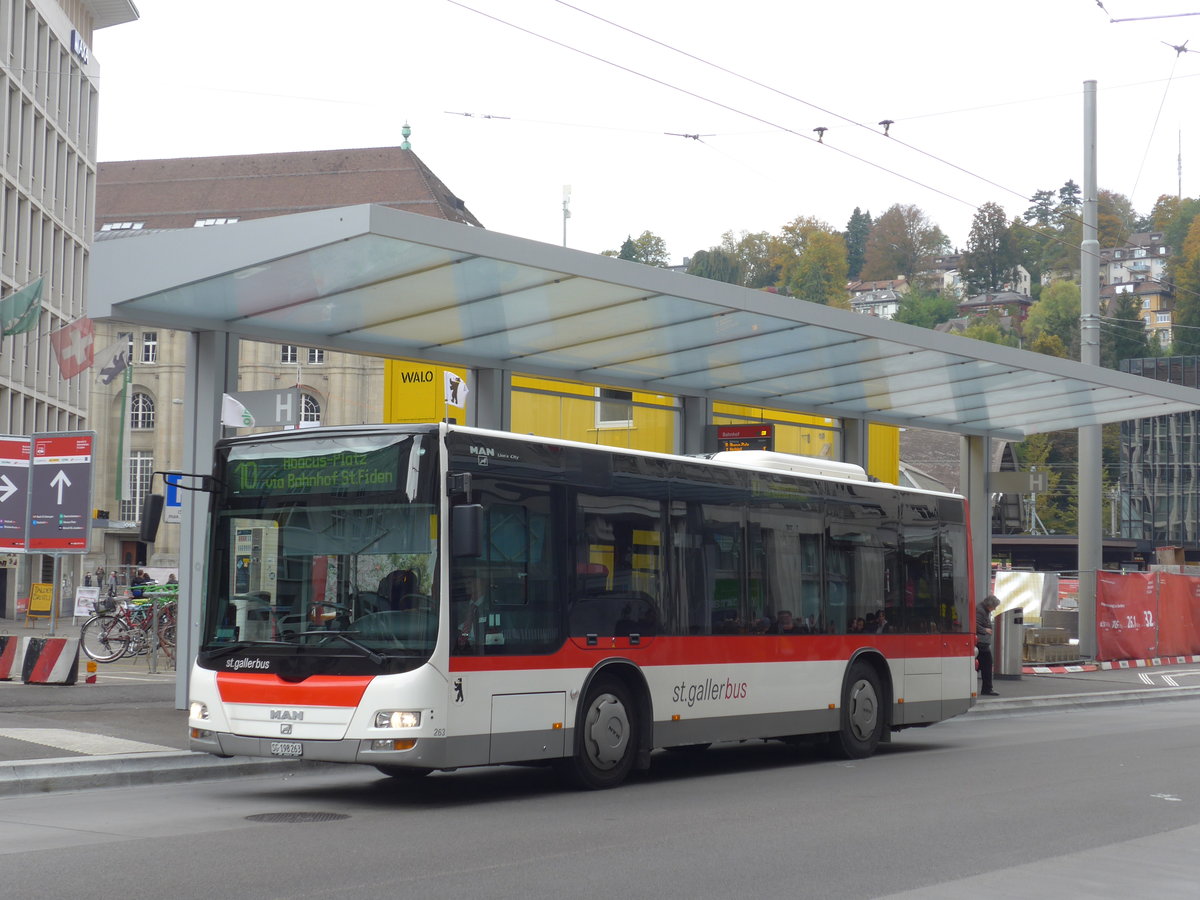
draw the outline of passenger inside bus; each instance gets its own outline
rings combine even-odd
[[[380,581],[378,589],[381,610],[400,610],[414,608],[417,597],[417,581],[416,574],[410,569],[396,569],[383,577]]]

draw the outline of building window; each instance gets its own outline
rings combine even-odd
[[[129,479],[130,499],[120,501],[121,520],[128,521],[139,521],[142,507],[145,497],[149,491],[153,469],[153,454],[149,451],[140,451],[134,450],[131,454],[129,461]]]
[[[325,350],[320,348],[309,348],[308,353],[308,364],[323,364],[325,361]]]
[[[1144,298],[1142,301],[1142,309],[1147,310],[1151,309],[1151,298]]]
[[[1155,318],[1156,324],[1169,324],[1171,321],[1171,312],[1157,312]]]
[[[632,418],[632,391],[604,388],[597,388],[597,427],[631,427],[633,423]]]
[[[142,332],[142,346],[140,360],[143,363],[157,363],[157,332]]]
[[[113,222],[111,223],[106,223],[101,226],[100,231],[139,230],[144,227],[145,222]]]
[[[214,218],[196,219],[193,227],[199,228],[220,225],[237,223],[239,221],[237,217],[218,217]]]
[[[320,425],[321,421],[321,409],[320,402],[313,396],[305,392],[302,396],[302,409],[300,422],[302,427],[309,425]]]
[[[281,345],[280,362],[283,364],[293,364],[298,362],[298,348],[294,345]]]
[[[133,394],[131,401],[131,428],[138,430],[154,429],[155,420],[155,409],[154,402],[150,396],[144,393],[138,392]]]

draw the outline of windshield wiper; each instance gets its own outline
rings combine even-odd
[[[327,639],[332,638],[337,638],[358,651],[374,664],[380,665],[387,660],[384,656],[377,653],[349,636],[350,632],[340,631],[311,630],[299,632],[297,636],[321,635]]]

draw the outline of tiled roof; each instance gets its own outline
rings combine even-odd
[[[475,226],[482,224],[410,149],[375,148],[99,163],[97,176],[96,229],[108,222],[140,222],[147,228],[186,228],[205,218],[254,219],[314,210],[373,203]]]

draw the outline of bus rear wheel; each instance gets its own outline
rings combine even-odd
[[[578,787],[595,790],[615,787],[624,781],[633,767],[637,753],[639,724],[628,688],[619,679],[600,676],[590,687],[582,708],[582,715],[576,726],[575,754],[563,762],[562,768],[567,778]]]
[[[851,666],[843,688],[839,730],[829,735],[829,748],[834,756],[849,759],[861,759],[872,756],[882,737],[885,718],[882,702],[884,696],[876,670],[865,662],[856,662]]]

